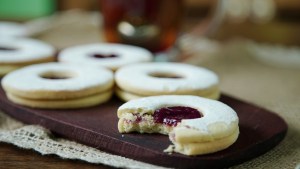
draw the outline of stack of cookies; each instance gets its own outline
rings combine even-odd
[[[137,99],[132,100],[120,106],[117,113],[119,118],[118,127],[120,133],[138,132],[143,133],[155,133],[168,134],[171,142],[174,144],[164,151],[171,152],[176,152],[187,155],[196,155],[213,153],[224,149],[230,146],[237,140],[239,133],[239,129],[238,125],[239,121],[237,114],[233,109],[221,102],[196,96],[184,95],[168,95],[163,96],[154,96]]]
[[[181,63],[169,63],[165,62],[163,63],[153,62],[151,63],[142,63],[130,65],[125,66],[117,70],[115,77],[116,82],[117,86],[116,93],[122,100],[127,101],[148,96],[161,95],[194,95],[208,98],[213,99],[218,99],[220,95],[219,86],[218,87],[219,82],[218,77],[215,73],[207,69],[199,67]]]
[[[2,86],[5,91],[8,98],[14,103],[31,107],[37,108],[60,109],[78,108],[94,106],[109,100],[113,93],[113,87],[114,83],[112,71],[104,68],[89,66],[85,66],[73,64],[59,63],[46,63],[42,64],[38,64],[25,67],[10,73],[2,79]]]
[[[89,44],[76,46],[67,48],[63,50],[59,53],[58,58],[59,62],[73,63],[90,65],[92,66],[105,67],[114,71],[115,71],[121,67],[130,64],[144,62],[148,62],[152,61],[153,57],[152,53],[145,49],[140,47],[129,45],[109,43],[95,43],[93,44]]]

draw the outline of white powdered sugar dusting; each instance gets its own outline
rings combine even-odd
[[[129,45],[118,44],[108,43],[98,43],[94,44],[90,44],[71,47],[63,50],[59,53],[58,60],[61,62],[68,62],[86,64],[98,66],[103,66],[112,69],[116,69],[124,65],[139,62],[147,62],[151,61],[153,57],[151,53],[147,50],[143,48]],[[117,57],[97,58],[92,56],[95,54],[100,54],[104,56],[107,55],[114,55]]]
[[[20,37],[27,36],[29,32],[28,31],[27,27],[22,24],[14,22],[2,21],[0,23],[0,36],[1,38],[6,37]]]
[[[1,37],[0,40],[0,47],[3,48],[7,48],[12,50],[0,50],[0,63],[15,63],[27,61],[33,61],[37,59],[41,59],[46,58],[53,56],[54,58],[55,51],[56,51],[54,47],[44,42],[38,40],[27,38],[11,38],[13,37],[7,38]]]
[[[190,90],[203,90],[218,84],[219,82],[218,76],[213,72],[205,68],[179,63],[140,63],[126,66],[121,68],[117,71],[115,76],[117,85],[124,90],[133,92],[137,90],[148,91],[161,91],[174,92]],[[179,76],[179,78],[159,78],[151,76],[151,74],[169,74]]]
[[[97,86],[107,86],[107,84],[111,84],[107,87],[111,87],[113,84],[113,75],[112,71],[104,68],[74,64],[60,63],[56,63],[52,63],[36,64],[37,65],[28,66],[10,73],[2,79],[2,86],[8,86],[19,90],[28,91],[35,91],[37,90],[42,91],[46,90],[57,91],[76,91],[87,88]],[[66,73],[72,75],[72,76],[66,79],[52,79],[42,78],[40,75],[51,72],[62,73]]]
[[[218,122],[222,122],[228,124],[235,121],[239,121],[236,112],[232,108],[225,104],[219,101],[204,98],[196,96],[180,95],[166,95],[162,96],[155,96],[147,97],[139,99],[132,100],[122,105],[118,110],[123,110],[128,109],[126,110],[143,109],[150,109],[154,110],[148,112],[153,112],[157,109],[165,107],[182,106],[194,108],[198,110],[204,117],[193,119],[185,119],[181,121],[181,126],[188,126],[199,130],[203,132],[207,132],[207,126],[214,123]]]

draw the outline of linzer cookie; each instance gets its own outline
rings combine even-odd
[[[238,124],[239,120],[235,111],[228,106],[218,101],[195,96],[180,95],[164,96],[153,96],[132,100],[122,105],[118,110],[118,119],[119,117],[118,128],[120,133],[138,132],[143,133],[157,133],[168,134],[173,145],[166,149],[167,152],[173,152],[173,151],[187,155],[196,155],[212,153],[225,149],[231,145],[237,140],[239,133],[239,129]]]
[[[25,67],[7,74],[2,80],[2,86],[6,93],[8,99],[17,104],[23,105],[36,108],[59,109],[76,108],[89,107],[108,101],[112,95],[113,91],[113,84],[114,84],[112,71],[105,68],[81,65],[80,68],[77,64],[55,63],[46,63],[44,64],[38,64]]]
[[[114,71],[123,66],[129,64],[143,62],[147,62],[151,61],[153,57],[151,53],[147,50],[143,48],[129,45],[118,44],[108,43],[98,43],[94,44],[90,44],[71,47],[67,48],[60,52],[58,58],[59,62],[75,63],[106,67]]]
[[[219,88],[218,84],[219,84],[218,76],[213,72],[207,69],[200,67],[179,63],[162,63],[154,62],[152,63],[144,63],[134,64],[122,67],[116,72],[115,76],[115,80],[117,85],[116,94],[123,100],[128,101],[134,99],[148,96],[159,95],[194,95],[214,99],[218,99],[220,94]]]
[[[4,37],[0,38],[0,77],[12,71],[28,65],[47,62],[50,62],[55,60],[55,48],[48,44],[44,42],[37,40],[26,38],[13,38]]]
[[[0,21],[0,36],[1,38],[6,37],[25,37],[29,35],[30,33],[27,27],[23,24],[18,23],[16,22]]]

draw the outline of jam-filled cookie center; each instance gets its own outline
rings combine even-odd
[[[96,58],[97,59],[104,59],[111,58],[115,58],[120,57],[116,54],[112,53],[108,54],[94,53],[89,56]]]
[[[40,78],[55,80],[69,79],[74,77],[77,75],[73,72],[63,71],[48,71],[43,73],[42,73],[38,76],[42,77]]]
[[[177,106],[173,106],[175,107],[165,107],[155,110],[154,114],[153,115],[154,121],[155,123],[159,123],[170,126],[175,126],[183,119],[191,119],[200,118],[204,116],[196,109],[189,107]]]
[[[180,75],[169,72],[151,72],[153,73],[149,73],[148,75],[155,78],[166,78],[173,79],[177,79],[184,78]]]

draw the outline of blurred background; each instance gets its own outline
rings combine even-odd
[[[296,45],[300,44],[300,34],[299,30],[300,18],[300,0],[294,0],[228,0],[227,3],[230,7],[221,25],[217,25],[216,31],[213,36],[220,39],[227,39],[232,36],[239,35],[263,41],[268,41]],[[0,20],[24,21],[50,15],[58,12],[76,9],[80,9],[86,11],[99,11],[100,7],[100,1],[98,0],[46,0],[0,0]],[[183,30],[189,30],[199,23],[206,17],[211,14],[216,5],[217,1],[205,0],[184,0],[186,8],[185,15],[186,21],[189,20],[183,26]]]
[[[249,50],[249,44],[252,51],[263,53],[266,51],[260,51],[248,42],[250,41],[274,46],[281,51],[288,47],[293,58],[299,62],[300,30],[300,0],[193,0],[184,0],[183,21],[181,27],[177,45],[184,51],[181,57],[184,59],[191,56],[194,51],[198,52],[203,49],[202,53],[209,53],[216,50],[215,48],[216,44],[212,40],[217,40],[217,42],[238,41],[235,45],[236,48],[241,48],[241,44],[244,44]],[[105,40],[103,33],[102,26],[103,19],[101,15],[101,0],[25,0],[0,0],[0,21],[15,21],[25,23],[30,29],[30,35],[51,43],[59,49],[73,45]],[[203,38],[208,39],[211,41],[203,41]],[[243,38],[243,43],[238,40]],[[264,46],[266,50],[270,46]],[[300,67],[298,63],[295,67]]]

